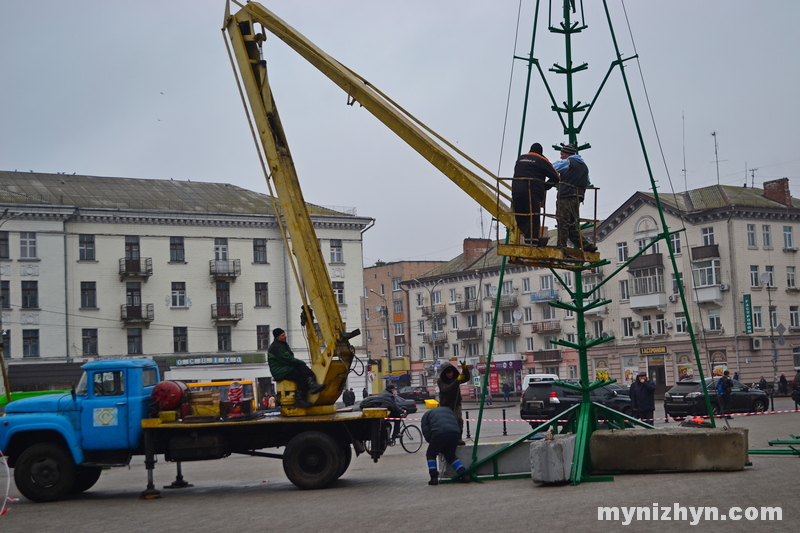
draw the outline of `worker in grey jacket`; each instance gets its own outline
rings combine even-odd
[[[429,444],[426,455],[430,477],[429,485],[438,485],[437,456],[441,453],[452,466],[460,477],[460,482],[469,483],[471,478],[462,462],[457,457],[455,453],[461,433],[455,414],[449,407],[439,406],[426,412],[423,416],[421,422],[423,436]]]

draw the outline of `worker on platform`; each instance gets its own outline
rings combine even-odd
[[[550,161],[542,155],[543,150],[540,143],[535,143],[530,147],[530,152],[519,157],[515,165],[512,183],[512,207],[524,244],[530,244],[534,246],[542,246],[546,245],[546,238],[539,242],[540,215],[542,204],[545,198],[546,190],[552,187],[559,182],[559,176]]]
[[[312,406],[307,397],[308,393],[317,394],[326,388],[326,384],[318,384],[315,375],[305,363],[295,357],[287,342],[286,332],[281,328],[277,328],[273,330],[274,340],[268,350],[268,364],[273,378],[277,381],[289,380],[295,382],[296,386],[295,399],[295,407],[308,408]]]
[[[575,247],[580,248],[583,240],[582,249],[587,252],[596,252],[597,248],[591,241],[581,235],[579,230],[580,220],[580,205],[584,199],[585,189],[591,186],[588,167],[572,144],[562,145],[560,155],[561,159],[553,165],[560,175],[560,180],[557,205],[558,229],[558,236],[557,245],[559,249],[566,249],[568,239]]]

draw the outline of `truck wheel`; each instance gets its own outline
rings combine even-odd
[[[75,480],[70,492],[74,494],[79,494],[93,487],[98,480],[102,472],[102,467],[78,467],[76,471]]]
[[[341,442],[342,456],[342,461],[340,471],[337,476],[337,479],[343,475],[347,470],[351,462],[353,453],[352,448],[349,443],[345,442]]]
[[[19,491],[27,498],[35,502],[48,502],[60,499],[70,492],[76,481],[76,468],[70,453],[61,446],[53,443],[39,443],[29,447],[20,456],[14,470],[15,483]]]
[[[327,486],[334,481],[343,473],[342,468],[344,461],[342,447],[328,434],[316,431],[308,431],[300,434],[291,439],[285,449],[283,457],[283,465],[286,475],[293,484],[302,489],[319,489]]]

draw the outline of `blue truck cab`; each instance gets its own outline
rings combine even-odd
[[[83,492],[91,487],[98,479],[103,466],[120,466],[128,464],[132,455],[142,452],[142,420],[149,417],[153,388],[161,380],[156,362],[148,359],[111,359],[91,362],[82,366],[84,372],[74,392],[48,395],[14,401],[8,404],[0,420],[0,449],[14,470],[16,485],[22,494],[33,501],[50,501],[58,499],[69,493]]]

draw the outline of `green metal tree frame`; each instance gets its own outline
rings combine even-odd
[[[559,381],[559,385],[581,392],[583,402],[534,428],[530,432],[480,460],[477,457],[485,394],[481,395],[478,420],[470,470],[473,474],[484,465],[492,465],[494,474],[483,479],[529,478],[529,474],[499,474],[497,458],[510,449],[527,441],[533,434],[549,430],[555,433],[571,433],[577,435],[570,480],[574,484],[589,481],[608,480],[608,477],[592,477],[589,458],[589,443],[592,433],[597,429],[599,417],[603,417],[609,427],[622,429],[636,425],[653,429],[651,425],[592,401],[590,391],[617,380],[603,381],[589,381],[588,349],[611,340],[615,337],[587,339],[584,313],[612,302],[599,296],[601,287],[661,240],[665,241],[675,277],[705,397],[707,412],[712,413],[702,365],[680,274],[671,241],[671,236],[684,230],[670,231],[665,218],[625,71],[622,67],[623,63],[638,56],[623,58],[620,51],[606,0],[603,5],[616,56],[590,103],[575,102],[573,91],[573,75],[588,68],[586,62],[573,67],[572,54],[572,37],[587,28],[581,13],[580,21],[573,21],[571,15],[577,12],[574,0],[561,0],[563,20],[556,26],[548,20],[548,30],[553,33],[563,34],[565,41],[565,67],[555,64],[549,71],[566,76],[567,99],[562,106],[558,105],[538,59],[533,56],[541,1],[537,0],[530,52],[527,57],[514,56],[527,63],[528,71],[524,100],[524,111],[528,106],[533,66],[537,69],[552,103],[551,109],[556,112],[570,142],[580,150],[590,149],[590,144],[578,145],[578,135],[614,69],[619,67],[647,170],[653,195],[659,214],[662,231],[650,243],[590,290],[584,292],[583,271],[609,264],[607,260],[573,266],[559,266],[575,271],[575,290],[570,290],[556,271],[551,267],[553,273],[570,294],[571,303],[550,302],[550,306],[575,312],[577,327],[577,343],[559,340],[555,344],[576,349],[579,356],[580,381],[578,385]],[[498,317],[495,312],[486,363],[488,369],[491,362]],[[503,256],[495,305],[498,310],[507,259]],[[518,153],[522,153],[526,114],[523,110]],[[488,370],[483,378],[483,392],[488,388]],[[582,119],[576,124],[577,113],[585,113]],[[552,19],[552,0],[548,15]],[[714,417],[710,417],[711,425],[715,427]],[[506,245],[510,238],[506,235]]]

